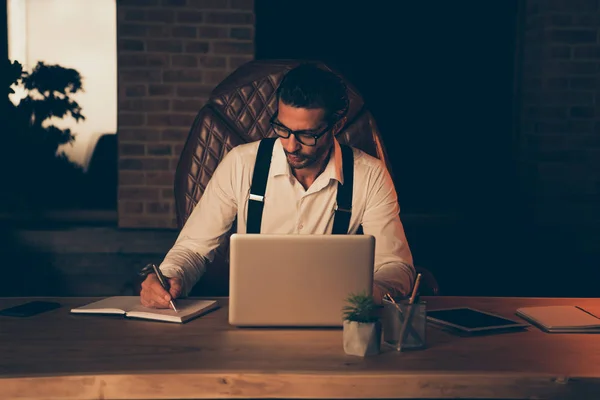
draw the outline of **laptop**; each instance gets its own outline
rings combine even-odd
[[[372,296],[374,265],[375,239],[372,235],[270,234],[236,234],[231,235],[230,249],[229,324],[242,327],[341,327],[343,323],[343,309],[350,294],[363,292]]]

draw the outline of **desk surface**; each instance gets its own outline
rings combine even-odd
[[[584,398],[591,393],[600,394],[600,336],[589,334],[546,334],[532,326],[524,332],[472,337],[457,336],[433,327],[428,328],[428,349],[398,353],[382,346],[383,353],[378,356],[363,358],[346,355],[342,349],[342,329],[245,329],[230,327],[227,322],[226,298],[221,300],[223,308],[184,324],[175,324],[131,319],[115,316],[69,314],[70,308],[92,302],[97,298],[53,298],[64,307],[29,318],[0,317],[0,398],[19,399],[90,399],[290,397],[301,398],[390,398]],[[600,299],[489,298],[427,297],[430,309],[465,305],[515,318],[514,311],[521,306],[560,304],[575,304],[596,312],[600,312]],[[0,308],[24,303],[31,298],[0,298]]]

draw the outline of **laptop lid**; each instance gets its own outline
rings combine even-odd
[[[372,235],[366,235],[232,234],[230,241],[230,260],[229,323],[236,326],[342,326],[343,320],[342,310],[349,294],[363,292],[372,295],[374,265],[375,239]]]

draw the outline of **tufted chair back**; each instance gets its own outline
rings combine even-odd
[[[269,60],[267,61],[251,61],[238,68],[214,89],[208,101],[199,112],[192,126],[177,166],[175,180],[175,197],[177,220],[179,228],[183,226],[199,200],[210,178],[221,160],[235,146],[275,135],[270,128],[269,120],[277,109],[276,90],[285,73],[302,62],[298,60]],[[349,106],[347,122],[337,135],[338,141],[360,149],[371,155],[383,160],[390,171],[390,164],[373,117],[366,107],[362,98],[355,88],[338,74],[344,81],[348,87]],[[229,273],[228,260],[229,237],[236,229],[235,223],[223,246],[218,250],[214,260],[207,268],[206,273],[192,291],[192,295],[199,294],[206,296],[226,296],[228,292]],[[326,65],[317,63],[320,67],[338,73]]]

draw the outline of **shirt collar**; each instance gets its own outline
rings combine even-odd
[[[335,137],[334,139],[334,146],[328,162],[324,170],[319,178],[328,180],[331,179],[336,179],[343,185],[342,159],[341,148],[339,143]],[[270,170],[270,176],[273,177],[280,175],[292,176],[291,169],[287,161],[280,139],[279,137],[275,142],[273,152]]]

